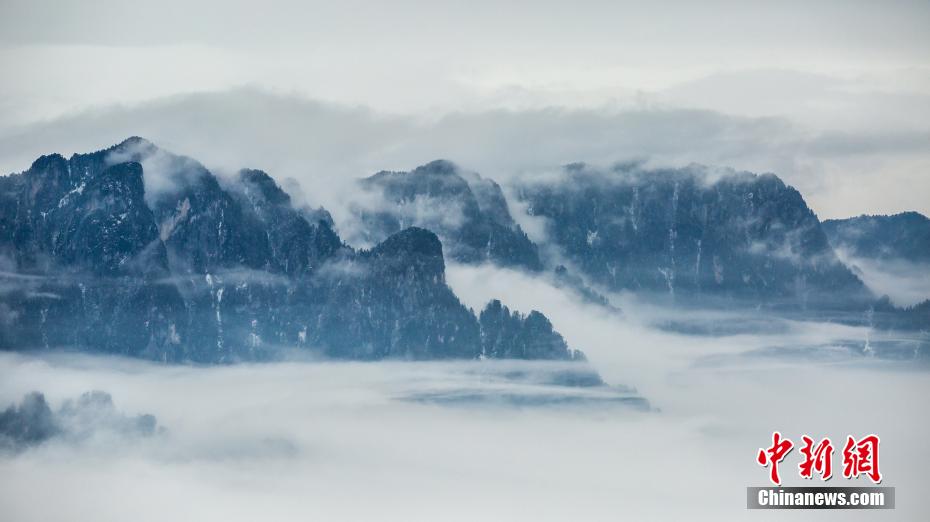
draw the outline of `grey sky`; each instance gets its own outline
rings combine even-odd
[[[802,190],[820,217],[914,209],[930,214],[930,33],[926,29],[930,6],[927,2],[668,2],[658,6],[625,2],[264,2],[220,2],[0,1],[0,166],[3,172],[23,170],[37,153],[104,147],[126,133],[141,134],[216,164],[223,149],[273,173],[312,183],[327,175],[360,176],[381,168],[408,168],[436,157],[446,157],[496,177],[577,160],[609,162],[641,155],[662,163],[713,162],[740,169],[774,171]],[[321,124],[296,121],[287,114],[307,115],[307,104],[325,107],[342,148],[325,147],[335,139]],[[309,161],[315,172],[274,172],[274,167],[304,161],[309,152],[324,156]],[[294,104],[294,111],[272,102],[277,112],[261,113],[269,98]],[[269,155],[241,153],[253,145]],[[189,122],[176,114],[184,106]],[[703,125],[709,120],[733,124]]]

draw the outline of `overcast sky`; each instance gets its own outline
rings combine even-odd
[[[619,2],[333,2],[164,2],[0,0],[0,172],[21,171],[39,154],[102,148],[132,133],[198,157],[211,166],[234,167],[235,160],[316,186],[330,177],[363,176],[381,168],[408,168],[441,156],[498,178],[579,160],[606,163],[640,157],[659,163],[685,164],[694,161],[776,173],[801,190],[821,218],[916,209],[930,214],[930,11],[930,2],[699,2],[667,2],[660,6]],[[327,125],[300,120],[317,116],[325,112]]]

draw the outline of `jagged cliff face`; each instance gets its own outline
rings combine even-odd
[[[304,348],[329,357],[362,359],[399,358],[475,358],[487,353],[479,319],[461,304],[445,282],[442,246],[434,233],[415,227],[397,231],[371,250],[359,252],[343,244],[325,212],[293,208],[289,196],[264,172],[245,169],[235,180],[220,180],[195,161],[167,153],[135,137],[109,149],[71,157],[43,156],[25,173],[0,178],[0,344],[6,349],[72,347],[170,361],[224,362],[272,357],[279,346]],[[563,353],[510,349],[507,356],[566,358],[573,356],[547,322],[533,316],[516,320],[534,325],[527,332],[535,345],[562,346]]]
[[[887,216],[882,215],[870,216],[865,215],[846,219],[827,220],[823,224],[824,230],[834,248],[843,250],[851,257],[882,260],[901,260],[917,263],[930,263],[930,219],[918,212],[906,212]]]
[[[447,256],[459,262],[472,263],[489,261],[504,266],[519,267],[535,271],[542,268],[537,248],[513,219],[508,209],[507,202],[499,185],[474,173],[462,171],[448,161],[438,160],[408,172],[381,172],[361,181],[361,186],[371,197],[356,205],[356,212],[363,225],[367,241],[378,241],[408,226],[416,226],[426,228],[438,234],[441,239]]]
[[[151,244],[157,240],[158,234],[152,213],[143,200],[144,190],[140,165],[131,163],[102,167],[92,175],[72,168],[77,166],[54,154],[38,159],[27,173],[3,178],[0,223],[3,232],[0,241],[9,262],[28,270],[44,270],[56,267],[113,275],[145,269],[155,271],[166,268],[166,251]]]
[[[816,217],[797,192],[775,176],[731,172],[716,178],[700,167],[671,170],[644,171],[632,166],[603,173],[579,164],[568,166],[558,183],[522,185],[517,192],[528,205],[530,214],[547,218],[549,239],[592,280],[614,290],[627,289],[663,293],[675,296],[715,295],[763,300],[789,300],[809,303],[838,296],[869,297],[862,284],[835,256]]]

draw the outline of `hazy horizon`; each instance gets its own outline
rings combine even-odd
[[[559,4],[438,3],[411,1],[402,4],[273,2],[260,9],[244,2],[163,2],[136,5],[110,1],[50,3],[10,0],[0,3],[0,62],[5,72],[0,98],[0,173],[23,171],[39,154],[95,150],[136,134],[205,162],[208,167],[263,168],[279,179],[292,177],[312,186],[338,178],[365,176],[382,169],[407,169],[441,157],[496,179],[581,160],[601,165],[638,158],[678,167],[693,162],[756,172],[773,172],[798,188],[821,219],[915,210],[930,215],[930,58],[930,37],[920,22],[930,16],[924,2],[840,2],[755,4],[675,2],[651,9],[629,2],[582,2],[569,9]]]

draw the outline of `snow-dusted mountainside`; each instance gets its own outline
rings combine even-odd
[[[502,266],[517,267],[538,271],[542,268],[537,247],[513,219],[500,186],[494,181],[460,169],[449,161],[437,160],[407,172],[395,172],[383,171],[360,181],[361,187],[375,198],[366,199],[355,207],[368,241],[378,241],[408,226],[416,226],[429,229],[439,236],[449,257],[457,261],[468,263],[490,261]]]
[[[823,222],[823,228],[834,248],[842,250],[853,258],[859,258],[883,260],[901,260],[916,263],[930,263],[930,218],[916,212],[905,212],[893,215],[864,215],[852,218],[827,220]]]
[[[696,165],[678,169],[645,169],[637,164],[624,164],[604,171],[579,163],[566,166],[559,176],[547,175],[510,181],[510,188],[533,218],[546,224],[541,244],[533,244],[515,223],[498,183],[461,169],[448,161],[438,160],[408,172],[382,172],[360,181],[366,195],[355,206],[356,221],[351,228],[369,234],[365,241],[378,240],[410,224],[426,228],[440,235],[446,254],[463,263],[485,262],[545,274],[553,284],[569,289],[586,301],[614,308],[600,290],[617,291],[628,290],[672,299],[679,304],[702,306],[768,306],[796,314],[806,310],[839,313],[848,322],[921,329],[930,324],[930,319],[921,310],[902,309],[880,299],[859,279],[857,268],[845,265],[824,234],[833,228],[822,225],[798,192],[774,175],[718,170]]]
[[[516,332],[513,346],[501,346],[500,324],[481,320],[463,306],[445,282],[443,248],[436,235],[421,228],[399,228],[370,250],[356,250],[342,243],[325,211],[293,208],[289,197],[265,172],[244,169],[235,180],[219,179],[193,159],[173,155],[140,138],[131,138],[109,149],[65,158],[56,154],[41,157],[25,172],[0,178],[0,345],[5,349],[69,347],[170,361],[221,362],[270,358],[278,346],[297,346],[330,357],[360,359],[400,358],[421,359],[495,356],[560,359],[580,358],[539,314],[509,316],[506,332]],[[495,234],[500,208],[480,214],[476,228]]]
[[[871,296],[857,277],[840,262],[830,246],[818,220],[797,191],[772,174],[758,175],[726,171],[722,173],[696,166],[680,169],[646,170],[634,165],[619,166],[606,172],[580,164],[567,165],[560,180],[524,183],[516,189],[532,215],[546,218],[548,237],[566,257],[594,282],[616,291],[625,289],[669,294],[681,297],[708,295],[746,299],[761,302],[790,302],[812,305],[822,301],[869,300]]]

